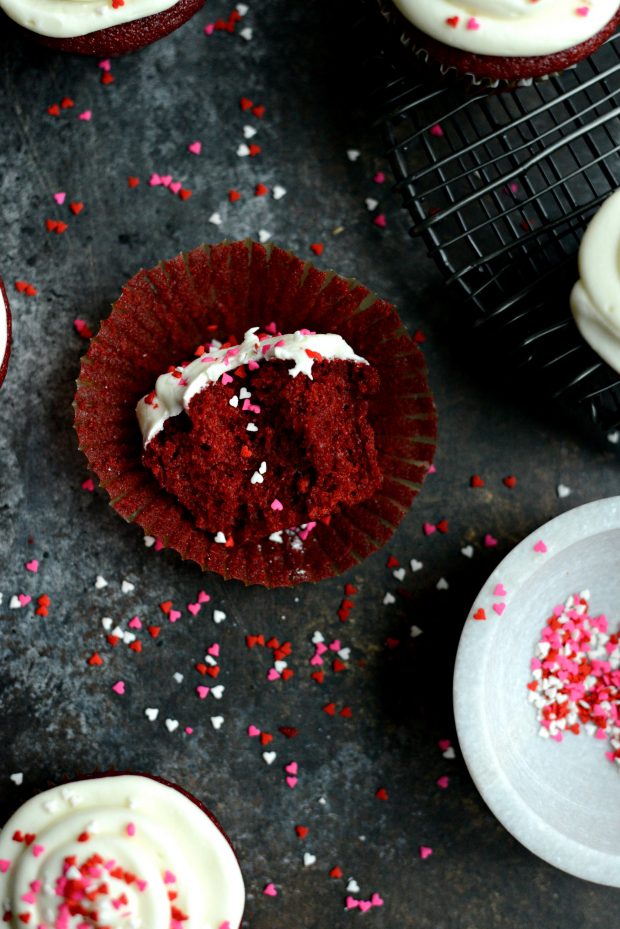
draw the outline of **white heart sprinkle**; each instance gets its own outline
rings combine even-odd
[[[401,567],[393,570],[393,575],[400,583],[404,580],[406,573],[405,568]]]
[[[245,16],[249,10],[249,6],[244,3],[239,3],[236,5],[236,9],[240,16]]]
[[[95,588],[100,589],[104,588],[109,585],[107,581],[102,575],[97,575],[95,581]]]
[[[178,720],[169,718],[165,719],[165,725],[169,732],[172,733],[178,728],[179,724]]]
[[[248,399],[252,398],[251,397],[251,393],[247,388],[242,386],[240,390],[239,396],[241,400]]]
[[[412,625],[410,631],[410,636],[413,638],[417,637],[422,634],[423,634],[423,630],[419,627],[416,625]]]
[[[151,721],[155,721],[158,717],[160,709],[156,708],[149,707],[145,709],[145,714],[147,718]]]
[[[224,685],[221,684],[211,688],[211,693],[213,697],[218,700],[222,698],[225,688]]]
[[[259,242],[263,244],[270,240],[272,236],[272,233],[264,229],[259,229],[258,234]]]
[[[344,661],[348,661],[350,657],[351,651],[350,647],[346,647],[339,650],[337,654]]]
[[[149,535],[145,535],[143,541],[144,541],[144,545],[148,548],[152,547],[155,543],[156,540],[155,537]]]
[[[471,544],[462,548],[461,549],[461,553],[466,557],[471,559],[473,557],[474,553],[474,548]]]
[[[620,432],[614,431],[607,434],[607,440],[612,444],[617,444],[620,440]]]
[[[213,614],[213,621],[217,624],[219,624],[225,620],[227,615],[225,612],[218,609],[214,609]]]
[[[383,599],[383,604],[386,605],[390,605],[395,603],[396,599],[393,594],[389,593],[391,592],[386,592]]]
[[[453,747],[448,747],[442,754],[444,759],[450,760],[454,760],[456,756],[455,755],[455,751]]]
[[[215,716],[210,718],[211,723],[214,729],[219,730],[222,726],[224,722],[224,716]]]
[[[278,660],[274,662],[274,666],[277,672],[281,674],[283,670],[285,670],[287,666],[288,666],[286,661],[282,660]]]
[[[214,542],[220,544],[225,544],[226,542],[226,537],[223,532],[219,531],[221,532],[216,533],[216,534],[214,538]]]
[[[121,586],[121,591],[124,593],[129,593],[135,590],[135,585],[127,580],[123,580]]]
[[[257,132],[257,129],[249,125],[245,125],[243,128],[243,134],[245,139],[249,139],[255,136]]]
[[[116,626],[116,627],[112,629],[111,634],[116,637],[120,639],[123,637],[123,630],[119,627],[121,626]]]
[[[173,674],[173,678],[174,678],[176,682],[180,684],[184,679],[184,675],[180,672],[176,672]]]
[[[210,216],[208,221],[213,224],[218,226],[222,224],[222,220],[221,216],[219,212],[215,212]]]
[[[18,597],[14,595],[13,595],[10,600],[9,605],[10,609],[20,609],[22,605]]]
[[[217,665],[217,661],[213,656],[209,655],[205,655],[204,659],[206,663],[212,666],[213,666]]]
[[[360,150],[350,149],[346,153],[348,159],[352,162],[357,161],[360,156]]]
[[[412,572],[416,572],[422,569],[423,567],[423,563],[419,561],[414,558],[412,558],[410,562],[410,567]]]
[[[311,640],[313,644],[323,643],[324,642],[324,638],[323,634],[319,631],[315,631],[313,635]]]
[[[267,463],[264,461],[262,461],[260,466],[259,467],[259,472],[261,475],[266,473],[267,469]]]
[[[241,29],[239,34],[243,39],[247,41],[251,40],[253,35],[253,31],[251,27],[246,27]]]
[[[128,645],[132,643],[136,639],[136,635],[135,634],[128,631],[125,631],[122,636],[124,643]]]
[[[277,756],[275,751],[266,751],[262,753],[263,760],[269,765],[271,765]]]
[[[278,543],[283,543],[283,540],[282,531],[277,531],[269,535],[269,540]]]
[[[229,399],[229,405],[234,408],[237,408],[239,404],[239,396],[235,395]]]
[[[277,184],[272,187],[272,195],[275,200],[278,200],[282,198],[286,195],[287,191],[283,186]]]
[[[561,483],[557,485],[557,496],[561,499],[568,497],[572,492],[571,488]]]
[[[257,471],[255,471],[252,476],[251,479],[251,484],[258,484],[263,483],[264,479],[262,475]]]
[[[365,203],[368,210],[371,211],[375,210],[378,205],[379,201],[370,197],[365,199]]]
[[[17,786],[22,786],[24,776],[23,773],[15,773],[10,775],[10,780]]]
[[[303,858],[304,866],[308,867],[312,865],[316,862],[316,856],[308,852],[305,852]]]
[[[360,889],[358,883],[352,878],[350,878],[346,887],[346,891],[350,893],[357,893]]]
[[[436,589],[441,590],[447,590],[449,587],[449,585],[445,578],[442,577],[437,583],[436,588]]]
[[[249,156],[250,152],[248,145],[244,143],[241,143],[236,150],[236,154],[240,157],[244,157]]]
[[[253,423],[248,423],[246,431],[251,432],[256,432],[258,431],[258,427]]]

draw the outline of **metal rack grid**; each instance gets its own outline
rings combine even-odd
[[[440,86],[422,77],[394,46],[395,37],[372,8],[366,10],[366,26],[372,21],[373,47],[368,64],[375,77],[374,104],[385,133],[388,153],[400,195],[413,220],[412,235],[421,235],[438,266],[473,310],[477,328],[502,346],[502,357],[549,395],[587,406],[594,420],[607,431],[620,426],[620,377],[596,355],[582,339],[570,315],[568,296],[577,276],[576,255],[585,226],[605,198],[620,185],[620,34],[608,41],[596,54],[565,73],[511,92],[472,92],[446,80]],[[383,29],[382,41],[377,41],[377,29]]]

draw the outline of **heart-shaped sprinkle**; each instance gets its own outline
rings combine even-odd
[[[548,548],[545,542],[541,539],[535,543],[534,548],[534,552],[541,553],[548,553]]]
[[[265,886],[263,890],[263,894],[269,896],[273,897],[277,896],[278,892],[274,884],[270,883]]]
[[[195,603],[191,603],[187,604],[187,609],[191,615],[195,616],[199,613],[201,608],[201,604],[197,602]]]
[[[112,685],[112,690],[118,695],[125,695],[125,685],[124,681],[120,680],[116,682],[116,683]]]
[[[188,145],[188,151],[193,154],[200,155],[202,150],[202,143],[197,140]]]

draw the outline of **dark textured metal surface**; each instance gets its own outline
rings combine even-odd
[[[252,42],[219,34],[206,41],[201,26],[230,10],[218,0],[172,38],[112,66],[116,84],[102,88],[96,63],[31,49],[0,26],[0,151],[1,267],[14,307],[14,355],[0,398],[0,787],[2,815],[47,782],[108,766],[151,771],[181,783],[213,808],[239,849],[249,894],[247,917],[253,929],[345,927],[361,918],[380,929],[524,929],[562,926],[607,929],[620,901],[618,892],[577,881],[541,863],[513,841],[483,805],[460,759],[444,761],[436,740],[454,736],[450,697],[453,655],[463,620],[476,591],[499,558],[530,529],[569,506],[619,492],[616,450],[593,430],[518,390],[502,388],[495,373],[503,351],[499,342],[493,357],[463,338],[461,305],[445,295],[439,274],[408,235],[387,188],[372,183],[374,171],[385,168],[357,82],[347,21],[334,16],[334,4],[270,4],[251,9]],[[222,583],[169,555],[144,549],[138,529],[123,524],[99,495],[80,490],[86,472],[73,435],[70,406],[83,343],[72,330],[76,316],[95,325],[134,270],[203,241],[254,234],[267,228],[278,242],[307,256],[310,242],[327,243],[321,263],[358,278],[398,305],[411,328],[422,327],[441,419],[438,468],[389,548],[406,565],[413,556],[425,566],[399,583],[385,567],[387,552],[378,553],[349,577],[360,589],[348,624],[337,621],[342,581],[275,593]],[[185,613],[140,655],[104,644],[99,619],[160,621],[159,601],[171,598]],[[349,669],[319,686],[309,678],[310,637],[316,629],[352,648]],[[246,631],[291,639],[296,677],[286,684],[266,684],[267,654],[244,647]],[[197,701],[192,666],[214,639],[222,645],[222,701]],[[328,880],[327,870],[337,864],[357,879],[363,895],[378,890],[386,906],[365,916],[343,912],[344,882]],[[242,94],[268,107],[257,137],[264,154],[252,162],[235,155],[247,119],[238,108]],[[59,189],[86,206],[61,237],[45,232],[45,218],[68,218],[51,197]],[[171,173],[195,192],[186,203],[146,183],[150,172]],[[193,620],[183,609],[202,587],[229,616],[215,627],[209,607]],[[10,597],[21,592],[51,596],[49,617],[9,608]],[[245,730],[250,722],[273,733],[277,761],[269,768]],[[378,195],[389,224],[384,232],[372,225],[363,200]],[[282,201],[250,196],[256,181],[287,187]],[[293,792],[284,787],[282,766],[292,758],[300,763],[300,784]],[[330,701],[352,706],[352,720],[325,716],[321,707]],[[45,109],[68,94],[76,109],[54,120]],[[424,537],[422,522],[449,518],[449,533]],[[34,299],[14,294],[14,279],[31,280],[41,291]],[[165,731],[165,716],[195,727],[193,737]],[[89,669],[84,661],[96,647],[105,656],[104,668]],[[231,207],[226,196],[230,187],[244,189],[244,201]],[[469,476],[477,471],[487,480],[484,490],[468,489]],[[281,886],[276,900],[260,894],[267,880]],[[280,724],[300,727],[290,742],[276,732]],[[158,724],[143,717],[147,705],[161,708]],[[119,677],[127,682],[126,698],[110,692]],[[185,149],[197,137],[204,153],[195,159]],[[303,844],[293,833],[295,823],[311,827]],[[570,485],[573,495],[558,502],[556,484]],[[451,776],[449,790],[439,791],[434,782],[443,773]],[[36,576],[23,569],[32,556],[42,563]],[[481,544],[487,531],[500,540],[495,550]],[[500,483],[511,472],[520,480],[514,491]],[[217,733],[208,718],[222,713],[226,723]],[[224,219],[219,230],[206,220],[217,209]],[[430,860],[418,860],[421,844],[435,848]],[[318,856],[315,865],[303,868],[304,849]],[[408,638],[411,622],[425,630],[415,641]],[[126,176],[140,175],[140,188],[128,190]],[[75,112],[92,109],[92,121],[80,123]],[[8,780],[15,771],[25,773],[22,788]],[[110,582],[102,591],[93,587],[97,573]],[[373,796],[380,785],[390,792],[386,803]],[[470,561],[459,550],[471,542],[476,552]],[[349,148],[362,150],[357,163],[346,160]],[[396,604],[382,605],[386,589],[395,593]],[[135,584],[134,592],[120,592],[123,577]],[[398,648],[385,647],[387,636],[401,640]],[[442,576],[450,589],[435,590]]]

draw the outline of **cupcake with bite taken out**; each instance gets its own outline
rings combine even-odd
[[[0,0],[0,10],[16,23],[27,37],[39,43],[61,51],[105,57],[113,57],[125,54],[146,46],[171,33],[190,19],[205,4],[203,0],[134,0]]]
[[[620,22],[620,2],[614,0],[496,0],[380,0],[382,12],[397,32],[402,46],[420,62],[434,66],[438,72],[466,77],[475,84],[498,86],[514,86],[564,71],[595,51],[616,31]]]
[[[6,929],[22,929],[26,925],[42,929],[119,929],[136,926],[145,929],[239,929],[245,904],[244,883],[233,847],[214,816],[194,797],[169,782],[148,775],[108,774],[59,785],[30,799],[15,812],[0,833],[0,913]]]
[[[330,577],[357,563],[386,542],[410,506],[432,462],[437,423],[421,351],[405,331],[394,309],[357,283],[317,269],[281,249],[246,241],[201,247],[132,278],[83,359],[76,397],[76,427],[81,447],[117,511],[160,542],[208,570],[251,584],[283,586]]]

